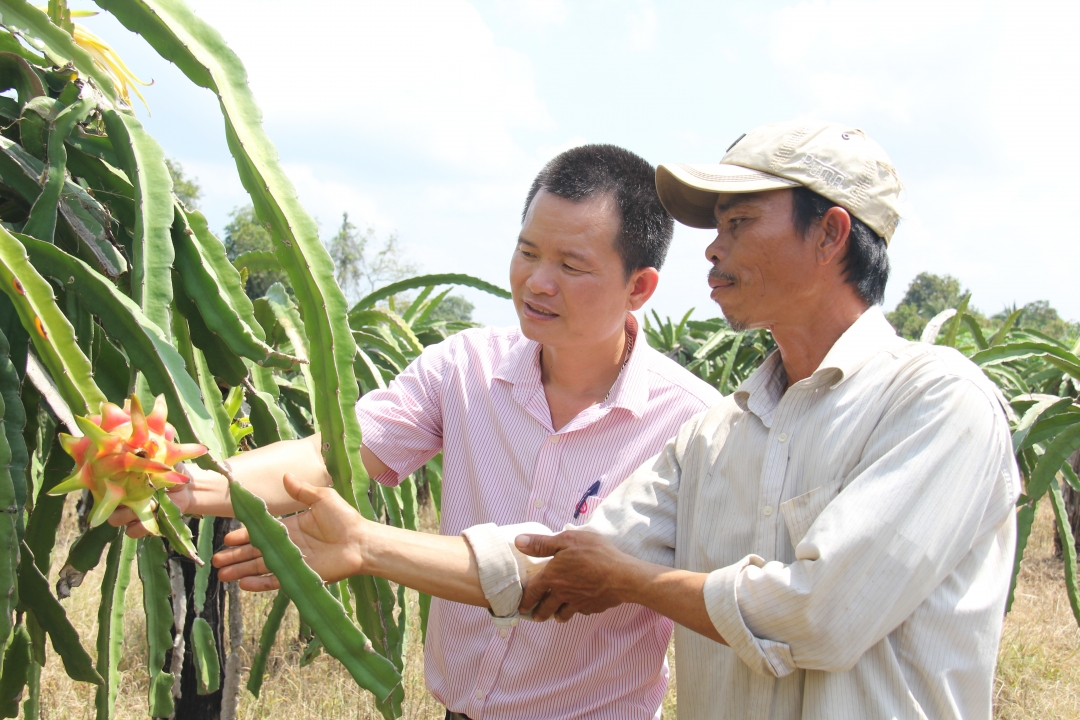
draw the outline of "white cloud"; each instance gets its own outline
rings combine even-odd
[[[504,11],[508,11],[520,22],[527,23],[533,30],[542,30],[549,27],[563,24],[570,13],[564,0],[506,0],[498,4]]]
[[[973,303],[988,310],[1049,296],[1067,316],[1080,317],[1080,296],[1057,289],[1075,285],[1075,268],[1080,265],[1080,245],[1074,240],[1080,216],[1069,181],[1071,169],[1080,166],[1080,144],[1070,142],[1080,101],[1073,90],[1080,82],[1080,46],[1072,35],[1080,19],[1080,4],[1058,2],[987,3],[959,0],[954,2],[817,0],[776,10],[761,25],[770,35],[770,56],[784,83],[809,115],[858,123],[879,139],[882,135],[908,186],[903,222],[891,249],[895,271],[887,303],[898,301],[908,280],[921,269],[955,274],[973,289]]]
[[[656,43],[658,24],[656,10],[652,0],[637,0],[635,7],[627,16],[628,30],[628,39],[630,48],[637,51],[644,51],[653,49]]]
[[[341,212],[348,212],[353,222],[364,227],[371,226],[383,232],[392,232],[395,228],[393,222],[381,209],[375,198],[364,192],[354,183],[339,179],[334,169],[299,163],[284,163],[284,169],[296,188],[299,201],[319,222],[321,235],[325,238],[330,236],[341,223]]]
[[[199,3],[199,13],[223,32],[246,64],[253,89],[263,106],[268,122],[301,131],[307,128],[373,137],[471,172],[496,174],[520,159],[521,151],[513,139],[514,130],[543,128],[550,123],[546,109],[536,94],[530,62],[524,55],[496,43],[493,34],[474,7],[463,0],[414,0],[389,3],[366,0],[288,3],[283,0],[246,0],[228,3]]]

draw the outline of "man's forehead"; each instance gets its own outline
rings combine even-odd
[[[718,215],[744,206],[760,206],[771,201],[779,195],[790,193],[790,189],[782,189],[758,192],[742,193],[718,193],[713,212]]]

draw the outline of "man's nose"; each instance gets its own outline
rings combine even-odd
[[[721,261],[723,257],[726,253],[724,243],[720,233],[718,232],[715,238],[707,247],[705,252],[706,258],[710,263],[715,264]]]
[[[531,292],[538,295],[555,295],[557,291],[557,285],[554,281],[553,274],[550,268],[542,265],[533,270],[529,275],[525,283],[526,288]]]

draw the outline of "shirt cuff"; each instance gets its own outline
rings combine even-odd
[[[707,611],[714,626],[721,636],[744,663],[760,675],[779,678],[791,673],[796,669],[789,644],[755,637],[745,623],[738,604],[737,589],[740,576],[749,565],[760,567],[765,564],[763,559],[755,555],[749,555],[733,565],[713,571],[706,580],[703,591]]]
[[[552,535],[552,531],[542,524],[531,522],[501,527],[491,523],[476,525],[461,532],[476,560],[482,589],[490,605],[491,613],[498,624],[499,619],[515,619],[519,616],[518,609],[522,595],[529,578],[539,572],[550,558],[536,558],[525,555],[516,548],[514,540],[520,533]]]

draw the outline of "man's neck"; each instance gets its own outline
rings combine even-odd
[[[617,332],[595,343],[573,347],[556,347],[544,345],[541,352],[541,376],[544,388],[574,395],[606,395],[617,378],[625,359],[627,339],[625,325]]]
[[[812,375],[836,342],[869,307],[856,295],[852,293],[828,298],[789,324],[781,323],[769,327],[779,348],[787,377],[788,387]]]

